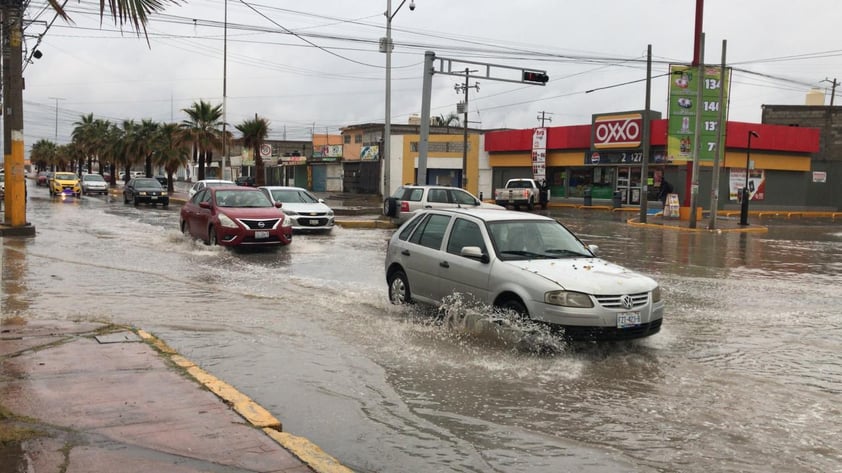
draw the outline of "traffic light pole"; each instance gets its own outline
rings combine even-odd
[[[4,152],[5,186],[4,207],[4,221],[0,228],[0,235],[12,235],[33,236],[36,230],[26,222],[26,197],[24,165],[23,103],[22,96],[23,83],[22,74],[22,39],[23,35],[22,22],[23,0],[0,0],[2,11],[3,33],[3,76]]]
[[[470,61],[437,57],[433,51],[426,51],[425,54],[422,95],[421,126],[418,150],[418,184],[427,185],[427,169],[431,94],[433,74],[440,74],[464,77],[466,85],[471,78],[476,79],[482,78],[488,80],[525,84],[539,85],[544,86],[549,79],[546,71]],[[476,71],[470,70],[470,66],[478,66]],[[511,78],[514,74],[518,78]]]

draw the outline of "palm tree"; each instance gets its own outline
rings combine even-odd
[[[263,160],[260,151],[261,145],[263,145],[268,135],[269,127],[269,120],[258,117],[256,113],[254,120],[246,120],[240,124],[236,125],[236,129],[244,135],[238,140],[242,142],[243,146],[252,150],[255,162],[255,182],[256,186],[261,186],[265,185],[265,173]]]
[[[41,139],[34,143],[30,152],[30,159],[37,164],[36,165],[39,170],[46,170],[51,167],[54,169],[57,152],[57,145],[53,142],[45,139]]]
[[[102,175],[103,169],[102,155],[104,151],[105,142],[105,138],[111,125],[107,120],[98,119],[94,119],[93,113],[81,116],[79,121],[74,123],[75,127],[72,133],[72,140],[76,145],[80,147],[87,160],[87,167],[89,172],[93,172],[93,161],[99,162],[99,171]]]
[[[198,180],[205,180],[205,164],[211,162],[214,149],[220,149],[222,145],[222,135],[218,128],[222,126],[222,104],[214,106],[207,102],[201,100],[193,103],[192,107],[182,110],[188,115],[189,119],[182,122],[182,126],[185,130],[185,134],[194,147],[194,158],[197,154],[199,166],[197,176]]]
[[[184,137],[183,132],[179,125],[174,123],[166,123],[159,126],[154,143],[155,159],[155,164],[163,167],[167,175],[167,189],[170,194],[174,191],[173,176],[179,167],[186,166],[188,163],[190,152],[190,145],[184,141]]]
[[[460,119],[458,114],[452,112],[445,117],[442,113],[439,117],[433,117],[432,122],[433,120],[432,126],[448,127],[448,129],[451,125],[458,126],[460,123]]]
[[[138,158],[142,158],[144,162],[144,171],[146,177],[153,177],[152,170],[152,160],[155,149],[154,146],[157,135],[159,124],[151,120],[143,119],[138,127],[136,141],[136,150]]]
[[[100,6],[100,14],[101,18],[105,16],[106,5],[114,21],[118,25],[122,32],[123,27],[127,26],[135,30],[139,37],[141,30],[145,34],[148,45],[149,43],[146,27],[149,19],[148,15],[152,13],[156,13],[163,10],[168,4],[173,5],[177,5],[184,2],[179,0],[99,0]],[[58,15],[67,21],[72,21],[64,10],[63,5],[66,4],[66,0],[60,3],[59,0],[48,0],[48,2]]]
[[[124,170],[124,184],[130,179],[131,167],[138,161],[139,153],[139,143],[142,139],[138,133],[140,126],[133,120],[124,120],[114,143],[114,151],[115,161],[122,165]]]

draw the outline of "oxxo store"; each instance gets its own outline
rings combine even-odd
[[[642,191],[643,133],[643,112],[630,112],[606,115],[593,115],[592,125],[579,125],[530,130],[511,130],[486,133],[485,145],[492,171],[493,187],[502,187],[508,179],[515,178],[534,177],[531,148],[534,132],[546,133],[545,178],[550,189],[552,200],[573,201],[581,203],[587,192],[595,200],[613,201],[616,192],[622,204],[639,205]],[[649,161],[653,166],[648,170],[649,200],[657,200],[658,188],[653,188],[655,171],[662,171],[665,164],[666,120],[659,120],[660,114],[652,112],[652,136],[662,138],[652,140]]]
[[[594,205],[611,205],[616,191],[622,205],[639,205],[644,181],[642,174],[643,111],[593,115],[592,124],[543,128],[546,138],[545,174],[552,201],[583,204],[586,191],[590,191]],[[743,186],[747,156],[750,152],[750,184],[762,175],[762,189],[759,183],[751,194],[752,208],[774,207],[797,208],[807,207],[806,196],[812,174],[810,170],[812,154],[818,150],[818,129],[735,122],[727,122],[725,152],[719,183],[719,209],[739,208],[736,189]],[[492,170],[492,187],[502,187],[508,179],[533,177],[533,135],[537,129],[491,131],[485,135],[485,147]],[[669,159],[666,152],[668,123],[655,112],[651,116],[650,150],[647,163],[648,201],[656,203],[659,189],[655,174],[660,172],[672,184],[683,205],[689,205],[689,195],[692,161]],[[709,208],[711,195],[712,163],[701,161],[700,168],[699,206]],[[755,131],[760,137],[753,140],[749,151],[747,143],[747,131]]]

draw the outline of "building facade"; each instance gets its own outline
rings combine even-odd
[[[838,209],[842,208],[842,188],[837,184],[842,183],[842,107],[835,106],[813,105],[796,106],[790,105],[764,105],[762,109],[762,123],[767,124],[783,125],[794,127],[807,127],[819,130],[820,141],[819,148],[812,161],[811,168],[811,178],[806,186],[806,201],[812,206],[833,208]]]
[[[390,195],[402,184],[418,182],[418,144],[420,140],[420,124],[391,124],[390,159],[386,160],[381,155],[384,125],[379,123],[346,126],[341,129],[343,148],[342,164],[343,168],[343,188],[348,192],[371,194]],[[481,177],[480,169],[481,131],[468,128],[467,154],[465,150],[464,129],[460,127],[430,126],[426,183],[462,187],[463,178],[467,178],[466,189],[473,193],[480,187]],[[385,188],[385,168],[388,164],[390,177],[389,188]],[[463,176],[463,157],[466,162],[467,173]]]
[[[582,203],[587,192],[595,203],[614,204],[617,197],[621,205],[640,205],[645,187],[648,201],[657,207],[658,183],[655,176],[662,173],[666,180],[672,184],[683,205],[689,206],[693,161],[679,161],[666,156],[667,119],[651,120],[646,176],[643,175],[643,153],[637,148],[598,149],[594,144],[594,124],[546,128],[546,178],[554,201]],[[716,185],[719,197],[718,209],[739,209],[738,191],[748,183],[753,208],[831,209],[832,205],[809,199],[813,192],[812,158],[819,149],[819,129],[736,122],[727,122],[724,158],[720,165],[719,179]],[[510,178],[533,176],[533,129],[488,132],[485,136],[485,147],[492,172],[492,187],[500,187]],[[713,162],[699,162],[699,206],[709,210],[713,187]],[[756,134],[749,149],[748,138],[750,131]],[[747,159],[750,169],[746,175]]]

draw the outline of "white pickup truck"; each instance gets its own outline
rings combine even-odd
[[[528,178],[520,178],[516,179],[509,179],[504,188],[498,188],[494,190],[495,203],[502,206],[512,206],[517,209],[524,204],[530,211],[534,208],[536,204],[540,204],[545,209],[547,205],[547,201],[546,197],[542,195],[542,189],[534,179]]]

